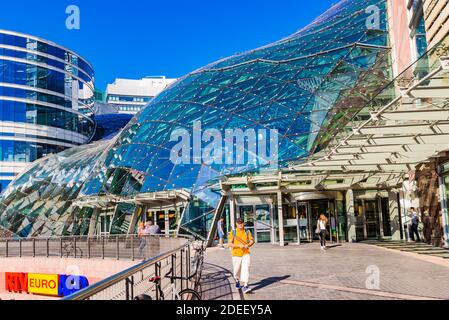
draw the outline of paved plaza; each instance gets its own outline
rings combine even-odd
[[[319,243],[296,246],[281,247],[269,245],[256,245],[252,251],[251,281],[252,293],[244,295],[236,290],[232,274],[232,268],[230,251],[226,249],[212,248],[207,250],[202,284],[203,299],[220,300],[380,300],[449,299],[449,260],[441,258],[394,250],[366,244],[343,244],[329,248],[325,253],[321,253]],[[379,277],[375,276],[379,271]]]

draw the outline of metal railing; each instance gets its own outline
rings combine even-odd
[[[10,258],[15,257],[34,257],[84,259],[104,259],[127,260],[145,260],[173,250],[186,243],[191,238],[184,236],[172,237],[168,237],[164,235],[139,237],[138,235],[107,235],[101,236],[62,237],[42,238],[0,239],[0,257]]]
[[[175,290],[178,292],[188,289],[192,289],[196,290],[199,283],[199,278],[191,274],[197,257],[192,252],[193,244],[190,239],[188,242],[181,246],[110,277],[63,299],[64,300],[137,300],[137,297],[144,295],[150,300],[159,300],[164,299],[169,300],[175,297]],[[160,278],[160,288],[162,291],[162,297],[156,283],[151,280],[155,278]],[[173,282],[166,275],[168,274],[177,278]]]

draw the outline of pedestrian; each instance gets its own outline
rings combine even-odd
[[[422,241],[420,239],[419,232],[418,228],[420,220],[418,215],[414,207],[411,207],[410,209],[412,218],[411,223],[411,230],[410,234],[412,241],[418,242]],[[416,235],[416,239],[415,237]]]
[[[251,248],[255,243],[252,235],[249,230],[245,230],[245,226],[243,218],[239,218],[236,222],[236,226],[237,228],[229,233],[228,242],[229,248],[233,249],[232,250],[233,273],[236,283],[236,287],[239,291],[241,288],[244,295],[252,290],[249,287],[250,265],[251,260],[249,248]]]
[[[424,214],[423,225],[423,232],[424,238],[426,243],[430,245],[431,244],[432,230],[432,226],[430,216],[428,211],[426,210]]]
[[[162,233],[160,228],[157,224],[156,226],[153,221],[148,221],[146,227],[146,234],[149,235],[158,235]]]
[[[299,218],[300,231],[300,235],[301,239],[306,239],[308,238],[307,231],[307,220],[304,215],[301,215],[300,220]]]
[[[322,251],[326,250],[326,233],[327,229],[328,221],[327,217],[323,214],[321,214],[319,219],[317,222],[317,233],[318,233],[320,238],[321,248]]]
[[[157,256],[161,253],[160,250],[160,239],[159,235],[163,234],[162,233],[160,227],[152,221],[151,220],[146,223],[146,225],[145,232],[147,240],[149,244],[151,257]]]
[[[138,231],[139,243],[139,256],[142,258],[144,258],[144,256],[143,252],[145,248],[146,244],[145,229],[145,224],[146,223],[143,222],[139,223]]]
[[[225,235],[224,228],[224,219],[222,216],[219,221],[217,223],[217,233],[219,240],[219,247],[223,249],[224,249],[224,239]]]
[[[443,248],[445,245],[444,229],[443,224],[443,218],[442,220],[443,215],[441,209],[438,214],[436,230],[436,242],[435,246],[437,246]]]

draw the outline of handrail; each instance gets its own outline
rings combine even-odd
[[[25,238],[23,237],[15,238],[17,237],[9,238],[0,238],[0,242],[7,242],[5,241],[13,242],[24,241],[41,240],[41,241],[46,240],[60,240],[60,239],[69,241],[72,239],[92,239],[106,237],[112,238],[117,237],[139,237],[139,234],[122,234],[114,235],[106,234],[104,235],[80,236],[69,236],[35,237],[29,237]],[[170,238],[182,238],[190,239],[193,237],[189,235],[177,235],[174,237],[171,233],[170,235],[162,234],[158,234],[156,235],[145,235],[148,237]]]
[[[23,238],[16,239],[12,238],[0,239],[0,256],[5,258],[24,257],[68,258],[81,259],[107,259],[126,260],[133,261],[156,256],[166,251],[171,250],[179,245],[192,240],[193,236],[183,235],[176,236],[163,234],[159,235],[149,235],[141,236],[133,234],[125,234],[123,235],[78,236],[66,237],[45,237]]]
[[[192,239],[190,239],[187,243],[173,250],[158,256],[154,257],[149,260],[127,269],[117,274],[103,280],[80,291],[62,299],[63,300],[85,300],[98,293],[130,277],[136,273],[156,264],[169,257],[175,253],[185,248],[190,246]]]

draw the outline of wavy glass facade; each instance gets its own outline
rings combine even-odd
[[[95,130],[94,122],[90,118],[94,100],[94,72],[90,64],[80,56],[69,50],[42,39],[27,35],[8,31],[0,30],[0,127],[2,128],[0,146],[0,181],[3,188],[31,162],[54,153],[89,142]]]
[[[286,38],[258,49],[218,61],[185,76],[149,103],[114,140],[66,152],[37,164],[13,183],[1,199],[0,225],[21,236],[82,234],[95,233],[102,215],[110,220],[106,233],[134,232],[137,220],[152,210],[156,212],[172,200],[174,213],[178,221],[169,226],[171,230],[178,230],[205,237],[221,197],[215,182],[221,176],[265,169],[266,163],[258,153],[252,162],[227,164],[199,162],[175,163],[171,160],[171,153],[177,142],[171,139],[172,133],[181,130],[194,133],[195,121],[201,121],[202,131],[215,130],[220,133],[229,130],[278,130],[278,163],[281,169],[287,167],[290,161],[305,160],[326,146],[330,139],[350,121],[376,93],[380,92],[392,79],[387,17],[387,0],[345,0],[336,5],[305,28]],[[180,203],[172,192],[188,196],[188,200]],[[250,144],[245,144],[245,152],[250,152]],[[166,199],[156,198],[165,194]]]

